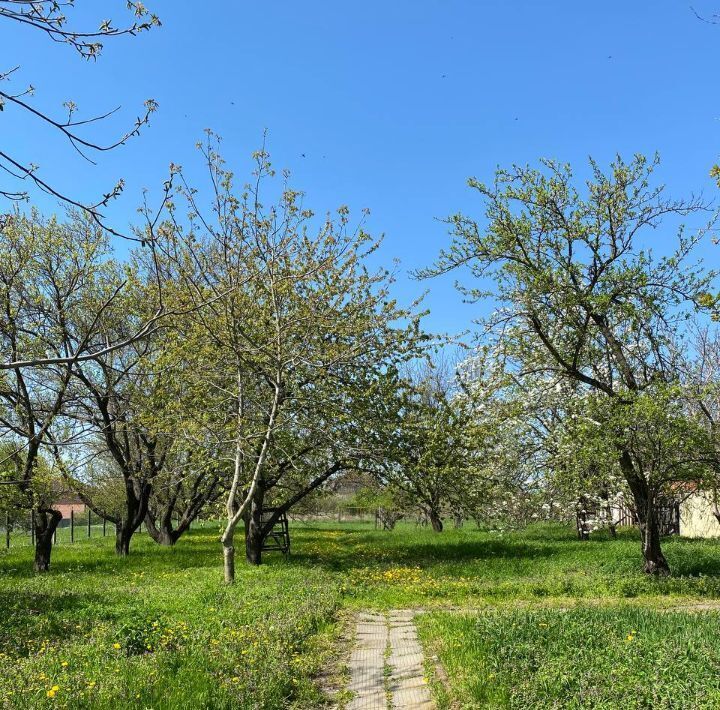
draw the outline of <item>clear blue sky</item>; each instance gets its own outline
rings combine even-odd
[[[150,127],[127,147],[103,157],[99,167],[85,166],[60,140],[44,142],[35,125],[7,109],[0,118],[1,141],[18,157],[41,164],[45,178],[87,201],[122,175],[128,183],[125,197],[112,211],[120,227],[132,220],[144,186],[157,193],[171,160],[192,169],[198,164],[194,145],[208,126],[223,136],[225,157],[241,179],[250,171],[249,156],[269,129],[269,147],[276,167],[292,170],[294,186],[307,192],[307,203],[319,212],[348,203],[358,216],[362,207],[371,208],[370,232],[387,234],[383,254],[386,263],[396,256],[403,262],[397,294],[404,300],[429,287],[430,328],[454,332],[469,325],[475,308],[462,305],[450,279],[418,285],[404,272],[430,263],[446,240],[445,227],[436,220],[460,209],[480,215],[480,207],[464,184],[468,176],[490,179],[496,166],[551,157],[583,165],[589,154],[606,163],[615,153],[660,152],[664,161],[660,175],[677,196],[700,190],[713,197],[716,190],[707,173],[720,154],[720,100],[716,86],[720,65],[720,27],[701,23],[684,0],[607,0],[593,3],[564,0],[366,0],[362,2],[217,0],[213,4],[173,0],[145,0],[161,18],[164,26],[138,38],[108,42],[100,62],[87,65],[70,51],[21,28],[0,24],[3,65],[23,64],[14,84],[34,83],[37,104],[51,110],[72,97],[87,114],[123,104],[122,118],[103,127],[109,135],[135,117],[144,99],[153,96],[161,106]],[[120,19],[124,2],[103,1],[100,15]],[[702,14],[720,10],[720,0],[697,0],[694,7]],[[79,0],[78,18],[98,2]],[[43,198],[37,201],[46,211],[55,208]]]

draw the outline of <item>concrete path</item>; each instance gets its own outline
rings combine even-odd
[[[355,694],[347,706],[348,710],[435,710],[435,705],[431,699],[429,688],[424,676],[424,662],[422,649],[418,641],[412,611],[399,610],[390,612],[388,616],[376,613],[365,613],[358,616],[356,630],[356,642],[349,661],[351,676],[349,688]]]

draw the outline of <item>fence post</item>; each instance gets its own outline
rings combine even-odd
[[[87,529],[87,537],[90,538],[91,536],[91,517],[92,511],[88,508]]]
[[[106,535],[106,522],[107,522],[105,518],[103,518],[103,537],[107,536]]]
[[[6,539],[6,549],[10,549],[10,523],[9,514],[10,513],[6,512],[5,517]]]
[[[74,509],[71,508],[70,517],[70,542],[73,543],[74,541]]]

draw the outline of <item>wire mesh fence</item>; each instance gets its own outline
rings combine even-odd
[[[89,510],[81,511],[73,511],[60,521],[53,537],[53,544],[68,544],[105,537],[113,537],[116,531],[115,524],[111,521],[106,520]],[[0,514],[0,550],[21,547],[32,547],[35,543],[34,518],[32,512],[25,514]],[[217,523],[209,520],[195,519],[191,527],[217,527]],[[147,533],[146,526],[143,522],[138,529],[138,533]]]

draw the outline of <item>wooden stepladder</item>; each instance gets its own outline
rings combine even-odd
[[[287,515],[284,511],[277,519],[263,541],[262,551],[280,551],[285,555],[289,555],[290,551],[290,543],[289,528]],[[263,508],[261,515],[261,521],[263,528],[266,526],[277,512],[277,508]]]

